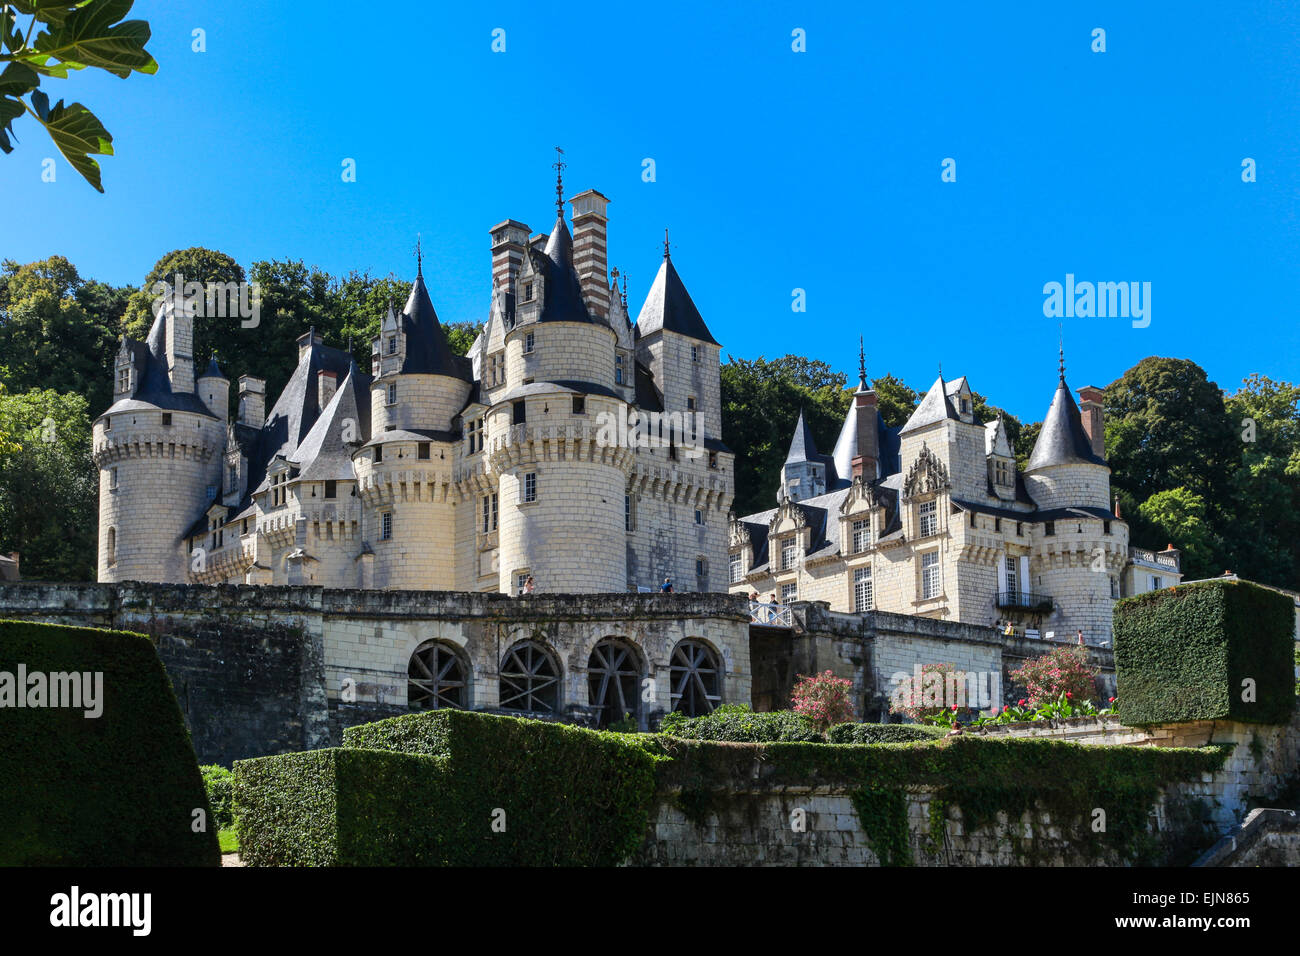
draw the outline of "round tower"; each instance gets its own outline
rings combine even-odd
[[[221,456],[227,435],[224,417],[217,417],[193,391],[173,390],[173,385],[193,373],[190,356],[175,353],[174,343],[188,341],[187,333],[168,336],[166,327],[174,313],[165,309],[160,312],[145,344],[124,339],[116,361],[115,403],[94,422],[92,458],[100,472],[98,581],[186,582],[190,561],[182,539],[219,494]],[[225,407],[218,381],[205,376],[216,402]]]

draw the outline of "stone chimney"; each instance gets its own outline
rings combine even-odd
[[[337,389],[337,373],[326,370],[320,370],[317,376],[318,398],[318,409],[323,411],[334,395]]]
[[[607,218],[606,211],[609,200],[598,191],[589,189],[572,198],[573,246],[574,263],[584,301],[591,315],[608,320],[610,308],[610,299],[607,254]]]
[[[854,396],[854,406],[856,415],[857,443],[858,456],[853,459],[852,466],[853,477],[864,476],[868,482],[878,478],[878,468],[879,456],[877,422],[877,396],[873,389],[860,389]]]
[[[528,243],[529,231],[528,225],[509,218],[491,228],[492,274],[494,284],[505,294],[515,294],[515,281],[522,267],[525,247]]]
[[[193,317],[183,303],[177,309],[176,304],[180,296],[173,295],[161,306],[168,311],[165,344],[169,380],[173,394],[188,394],[194,392],[195,383],[193,351]],[[202,303],[201,297],[194,300]]]
[[[323,337],[317,333],[313,325],[307,333],[297,339],[299,363],[301,363],[304,357],[313,346],[323,345]]]
[[[254,376],[244,375],[239,378],[238,422],[254,428],[261,428],[265,422],[265,380]]]
[[[1083,428],[1089,437],[1093,453],[1099,458],[1105,459],[1104,426],[1104,391],[1096,386],[1086,386],[1078,390],[1080,401],[1080,411]]]

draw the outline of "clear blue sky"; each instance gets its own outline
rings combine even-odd
[[[594,186],[610,197],[610,263],[628,272],[634,313],[659,263],[663,226],[671,226],[675,263],[717,339],[735,356],[808,354],[856,376],[857,336],[867,335],[869,374],[892,373],[925,388],[941,366],[1027,421],[1042,418],[1055,384],[1057,321],[1043,316],[1043,283],[1065,279],[1152,282],[1152,324],[1140,330],[1123,318],[1064,320],[1070,384],[1106,384],[1147,354],[1193,358],[1228,390],[1252,371],[1297,380],[1300,16],[1295,4],[1253,2],[818,4],[511,4],[137,1],[133,14],[152,22],[156,77],[77,76],[48,84],[56,96],[85,100],[114,135],[117,155],[102,160],[107,195],[98,195],[59,159],[57,183],[40,182],[41,160],[55,152],[29,118],[18,120],[19,148],[0,159],[0,257],[29,261],[60,252],[89,277],[136,284],[165,251],[196,244],[223,250],[245,265],[258,258],[299,258],[334,272],[411,273],[415,235],[422,232],[430,290],[443,321],[484,320],[491,286],[487,228],[510,216],[546,232],[553,221],[553,145],[567,149],[566,194]],[[1242,158],[1257,160],[1258,182],[1241,182]],[[206,29],[207,53],[190,52],[192,29]],[[358,182],[341,182],[343,158],[356,159]],[[807,313],[791,312],[792,289],[806,289]],[[641,182],[643,158],[657,161],[657,183]],[[940,182],[944,158],[957,160],[957,182]],[[806,30],[807,53],[791,52],[793,28]],[[1090,51],[1094,27],[1106,29],[1106,53]],[[506,30],[506,53],[489,49],[496,27]]]

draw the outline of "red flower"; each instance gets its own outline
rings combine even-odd
[[[1066,692],[1066,695],[1067,699],[1072,699],[1072,692]]]
[[[1024,707],[1026,702],[1024,698],[1018,700],[1018,706],[1020,707]]]
[[[1109,700],[1110,704],[1115,702],[1117,698],[1115,697],[1110,697]]]
[[[1003,710],[1003,712],[1007,712],[1009,709],[1009,705],[1004,705]]]

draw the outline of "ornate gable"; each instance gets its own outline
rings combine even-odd
[[[743,522],[738,519],[733,514],[729,521],[729,548],[746,547],[752,547],[752,540],[748,529]]]
[[[807,526],[807,518],[803,510],[791,498],[787,496],[782,499],[780,504],[769,524],[769,536],[802,529]]]
[[[908,472],[904,482],[904,499],[910,499],[919,495],[947,491],[951,486],[946,465],[923,443],[921,450]]]
[[[843,518],[855,512],[869,510],[881,504],[875,489],[861,474],[853,478],[850,488],[838,510]]]

